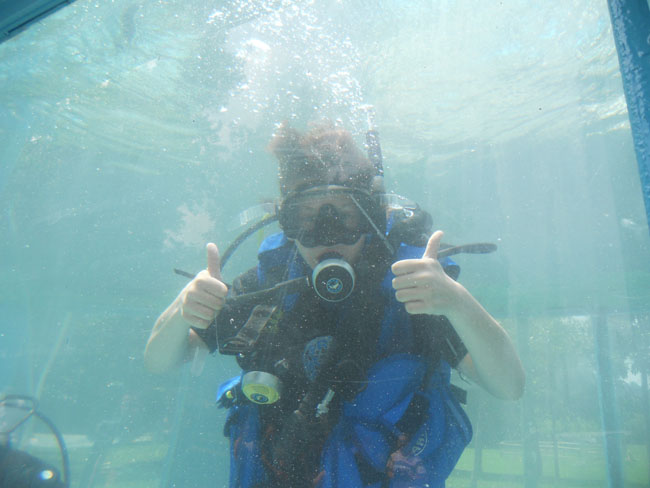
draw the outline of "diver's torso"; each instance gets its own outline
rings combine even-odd
[[[410,316],[396,299],[391,287],[390,259],[374,255],[371,250],[355,267],[359,279],[350,298],[338,303],[327,303],[308,290],[280,297],[253,350],[236,357],[244,372],[263,371],[278,377],[281,388],[280,399],[272,404],[253,405],[241,396],[238,406],[241,424],[230,431],[231,443],[238,445],[243,432],[255,430],[256,458],[262,473],[254,485],[238,482],[242,475],[235,475],[234,486],[285,487],[342,486],[340,479],[359,478],[358,486],[367,486],[371,479],[387,480],[385,469],[386,456],[397,446],[397,436],[385,431],[387,427],[372,427],[384,417],[392,419],[393,428],[416,398],[429,398],[431,373],[439,369],[441,355],[434,344],[443,341],[451,326],[438,335],[433,317]],[[305,273],[306,269],[289,243],[285,242],[261,255],[257,271],[257,286],[264,288]],[[350,455],[354,475],[343,474],[328,459],[342,449]],[[363,455],[352,444],[362,442],[362,431],[371,436],[373,445],[381,446],[382,452]],[[414,430],[424,430],[430,402],[426,399],[414,425]],[[449,386],[447,365],[439,383],[443,389]],[[250,291],[240,286],[239,293]]]

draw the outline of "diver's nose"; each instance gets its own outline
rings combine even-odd
[[[335,207],[331,204],[324,204],[319,210],[319,216],[318,214],[319,219],[338,220],[339,215]]]
[[[337,244],[341,233],[341,223],[338,212],[334,206],[330,204],[327,204],[320,207],[315,229],[319,236],[319,241],[322,246],[331,246]]]

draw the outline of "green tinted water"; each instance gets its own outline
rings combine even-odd
[[[224,486],[227,479],[227,444],[221,433],[225,413],[212,404],[218,383],[238,372],[231,358],[210,358],[203,376],[194,378],[186,371],[158,378],[143,371],[142,352],[153,321],[186,282],[171,271],[175,266],[194,272],[205,266],[204,242],[214,240],[223,250],[237,233],[238,213],[277,194],[275,164],[265,147],[277,124],[285,120],[300,128],[321,117],[338,120],[362,142],[371,112],[383,142],[387,188],[416,200],[431,213],[450,244],[483,241],[498,243],[497,254],[458,257],[462,282],[506,327],[518,343],[528,374],[526,398],[516,403],[497,402],[471,387],[468,409],[476,434],[449,486],[605,486],[603,435],[598,399],[599,382],[593,330],[599,317],[608,323],[626,481],[630,486],[648,486],[647,395],[643,397],[640,372],[647,373],[650,279],[648,231],[606,3],[581,0],[541,6],[518,0],[478,5],[474,2],[388,2],[284,1],[96,3],[79,0],[0,46],[0,347],[2,391],[34,394],[70,442],[74,486]],[[24,448],[58,462],[44,427],[35,423],[22,434]],[[257,234],[230,263],[226,280],[253,264]]]

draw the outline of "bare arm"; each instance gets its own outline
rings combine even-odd
[[[525,379],[525,374],[519,358],[513,344],[506,332],[496,320],[461,286],[460,294],[465,296],[455,312],[449,312],[447,316],[470,353],[461,362],[457,368],[460,372],[498,398],[516,400],[523,394]]]
[[[224,305],[228,287],[221,281],[219,252],[215,244],[210,243],[207,247],[208,268],[200,272],[179,294],[176,298],[157,320],[153,328],[147,343],[144,356],[145,366],[149,371],[159,373],[167,371],[180,364],[189,357],[191,350],[195,347],[206,347],[195,333],[191,331],[190,327],[207,328],[218,312]]]
[[[185,321],[182,317],[179,305],[178,305],[180,294],[161,315],[157,320],[153,328],[147,343],[144,356],[145,366],[150,372],[163,373],[178,366],[190,358],[192,350],[196,347],[207,347],[190,328],[191,324]]]

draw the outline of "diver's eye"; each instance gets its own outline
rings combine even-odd
[[[338,214],[339,218],[345,227],[352,229],[358,227],[360,221],[360,217],[358,209],[356,207],[346,206],[339,210]]]

